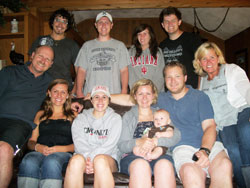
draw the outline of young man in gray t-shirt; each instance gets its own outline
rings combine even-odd
[[[78,98],[83,97],[92,90],[95,85],[103,85],[107,86],[112,94],[117,93],[127,93],[128,83],[128,71],[129,57],[127,49],[124,44],[120,41],[114,39],[110,37],[110,32],[113,26],[112,16],[108,12],[103,11],[97,15],[96,20],[95,26],[98,32],[98,38],[85,42],[80,50],[77,58],[75,64],[78,67],[77,72],[76,86],[77,88],[76,94]]]

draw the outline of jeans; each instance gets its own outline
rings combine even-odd
[[[233,165],[234,177],[238,186],[243,188],[246,187],[242,173],[241,168],[243,166],[250,166],[250,124],[249,120],[250,116],[250,108],[245,108],[242,112],[238,114],[238,120],[237,124],[225,127],[224,127],[222,131],[219,131],[219,140],[221,140],[228,151],[228,153]]]
[[[23,158],[23,159],[19,167],[19,171],[18,176],[21,177],[29,177],[39,179],[41,180],[46,179],[57,179],[62,180],[62,173],[63,169],[65,172],[69,159],[71,158],[72,154],[65,152],[58,152],[51,154],[47,156],[44,155],[39,152],[34,151],[29,153]]]

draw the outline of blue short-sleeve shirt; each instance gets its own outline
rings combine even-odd
[[[214,119],[214,114],[212,106],[210,101],[208,97],[204,92],[194,89],[190,86],[187,86],[189,90],[188,91],[185,96],[178,100],[174,99],[169,91],[167,92],[163,92],[159,94],[157,106],[162,109],[167,110],[170,114],[171,119],[173,123],[181,132],[181,141],[174,147],[181,145],[188,145],[199,148],[201,144],[203,133],[202,126],[202,122],[207,119]]]

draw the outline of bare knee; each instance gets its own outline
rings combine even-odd
[[[151,172],[151,169],[149,164],[146,160],[142,159],[137,159],[135,160],[130,164],[129,169],[130,174],[131,174],[135,173],[139,175],[140,174],[144,174],[149,171]]]
[[[155,168],[159,168],[160,169],[165,168],[163,169],[167,170],[165,169],[174,170],[173,167],[172,163],[168,160],[164,159],[159,160],[155,165]]]
[[[83,172],[86,164],[85,159],[82,155],[78,154],[75,154],[70,160],[68,165],[67,170],[71,170],[74,171],[78,169],[82,170]]]
[[[205,181],[206,175],[204,171],[203,173],[203,170],[196,165],[192,163],[187,163],[183,165],[182,164],[180,171],[180,176],[182,181],[185,182],[201,182]]]
[[[9,160],[13,158],[13,155],[14,151],[10,144],[9,144],[6,142],[1,141],[0,144],[0,157],[1,161],[5,160]]]
[[[96,170],[98,170],[110,168],[109,165],[108,157],[106,155],[100,154],[96,156],[95,157],[93,161],[95,171]]]
[[[230,175],[228,176],[232,177],[232,164],[229,158],[228,157],[225,157],[221,158],[218,162],[214,164],[212,163],[211,167],[209,169],[210,176],[214,178],[219,178],[219,176],[221,176],[225,177],[226,175]]]

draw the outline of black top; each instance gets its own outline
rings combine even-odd
[[[50,147],[57,145],[68,145],[73,144],[72,136],[71,131],[71,125],[72,123],[68,120],[61,119],[55,120],[49,119],[42,121],[39,125],[39,136],[37,142],[37,143],[49,146]]]
[[[183,32],[181,36],[175,40],[171,40],[168,38],[161,42],[159,46],[162,50],[165,62],[165,64],[169,63],[173,61],[177,61],[185,65],[185,66],[187,70],[187,76],[188,78],[186,83],[189,85],[192,85],[193,88],[197,88],[198,82],[198,77],[194,71],[193,62],[192,62],[194,59],[194,55],[197,49],[202,43],[201,38],[197,35],[193,33],[185,32]]]
[[[4,68],[0,71],[0,117],[16,119],[22,120],[30,124],[33,128],[36,126],[33,122],[35,116],[37,111],[39,110],[42,103],[46,96],[46,91],[50,82],[53,80],[46,72],[40,76],[36,77],[29,71],[28,67],[31,63],[27,63],[24,65],[8,66]]]

